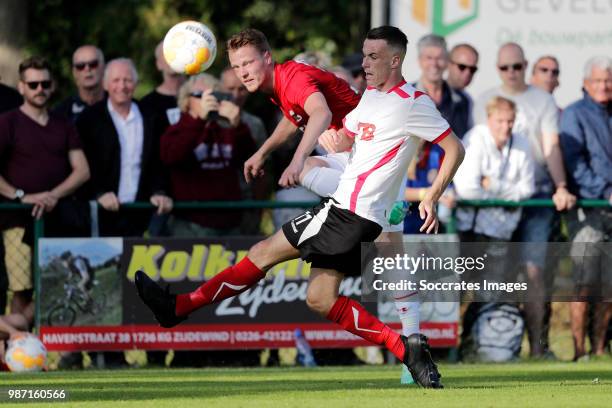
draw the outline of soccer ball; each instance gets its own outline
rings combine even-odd
[[[33,335],[24,335],[12,338],[9,342],[9,346],[5,356],[6,364],[12,372],[28,372],[41,371],[46,364],[47,350],[39,338]]]
[[[193,21],[184,21],[173,26],[166,35],[163,42],[163,54],[166,61],[172,70],[180,74],[194,75],[203,72],[211,66],[216,56],[216,40],[214,35],[210,29],[205,25],[199,22]]]

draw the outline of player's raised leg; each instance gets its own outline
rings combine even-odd
[[[346,330],[374,344],[386,347],[390,351],[407,366],[411,374],[421,386],[429,388],[442,388],[439,372],[431,357],[426,337],[419,334],[414,334],[408,337],[399,334],[366,310],[359,302],[344,296],[339,296],[339,285],[343,278],[342,274],[330,269],[312,268],[307,294],[307,304],[314,311],[341,326]]]
[[[262,279],[269,268],[280,262],[299,257],[299,252],[286,240],[284,233],[280,231],[265,240],[259,242],[253,246],[245,257],[234,265],[228,267],[190,293],[175,295],[163,289],[143,272],[139,270],[135,276],[135,283],[140,297],[151,310],[162,327],[172,327],[186,319],[191,312],[211,303],[216,303],[245,291]]]
[[[308,157],[305,162],[304,168],[300,176],[300,184],[311,191],[323,198],[332,194],[337,188],[340,177],[348,159],[348,153],[339,153],[320,157]]]

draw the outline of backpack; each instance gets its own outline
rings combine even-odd
[[[484,303],[479,309],[475,320],[471,330],[471,337],[473,350],[471,350],[474,358],[483,362],[506,362],[518,358],[520,352],[523,335],[525,328],[524,320],[520,310],[515,304],[503,303]]]

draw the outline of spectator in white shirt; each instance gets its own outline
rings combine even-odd
[[[466,134],[464,141],[466,152],[466,158],[457,172],[454,182],[458,197],[462,199],[499,199],[517,201],[530,197],[534,191],[534,164],[528,140],[524,136],[512,132],[516,111],[515,103],[503,97],[496,96],[486,105],[487,123],[483,125],[478,125]],[[510,240],[520,220],[522,210],[493,207],[476,210],[469,208],[457,209],[458,229],[463,232],[471,231],[482,240]]]
[[[149,215],[142,212],[132,214],[118,213],[122,204],[137,201],[149,201],[156,207],[158,214],[167,213],[172,209],[173,203],[171,198],[167,196],[168,180],[160,161],[159,140],[155,135],[153,115],[132,99],[138,80],[137,73],[131,59],[121,58],[109,62],[104,73],[104,86],[108,94],[108,99],[93,105],[82,113],[77,122],[77,126],[84,143],[86,154],[91,163],[92,175],[89,192],[105,211],[100,212],[100,234],[104,236],[141,236],[148,224]]]
[[[535,192],[532,198],[539,199],[552,199],[558,212],[571,209],[575,205],[576,197],[568,191],[565,167],[559,143],[558,124],[559,112],[551,94],[525,82],[525,77],[528,64],[521,47],[515,43],[507,43],[500,47],[497,60],[497,68],[503,85],[488,90],[475,101],[474,110],[474,122],[478,124],[486,121],[485,105],[492,97],[497,95],[505,97],[515,102],[518,107],[513,129],[514,133],[521,133],[529,139],[535,163]],[[546,207],[528,207],[523,210],[521,220],[513,237],[513,241],[529,243],[522,246],[519,263],[525,266],[529,287],[544,289],[546,280],[544,274],[546,263],[546,245],[559,218],[554,208]],[[533,357],[540,357],[547,353],[546,305],[542,297],[537,301],[532,298],[532,304],[525,310],[530,343],[530,352]],[[533,242],[538,242],[536,251]]]

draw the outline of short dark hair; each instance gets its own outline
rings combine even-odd
[[[392,26],[380,26],[369,30],[366,36],[366,39],[374,40],[381,39],[386,41],[388,45],[399,50],[404,54],[407,48],[408,40],[406,36],[399,28]]]
[[[251,28],[247,28],[234,35],[228,40],[226,45],[228,50],[236,50],[243,47],[248,46],[252,46],[262,53],[272,50],[265,35],[260,31],[256,29]]]
[[[46,59],[42,57],[38,56],[32,56],[22,61],[19,65],[19,76],[22,81],[24,80],[24,72],[29,69],[43,70],[47,70],[51,76],[51,71],[50,66]]]

